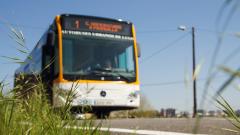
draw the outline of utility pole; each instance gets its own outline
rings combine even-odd
[[[195,73],[196,64],[195,61],[195,29],[193,26],[191,30],[192,36],[192,71],[193,87],[193,113],[192,117],[195,118],[197,114],[197,98],[196,94],[197,95],[196,91],[197,89],[196,84],[197,86],[196,81],[196,76],[194,75]],[[187,27],[183,25],[179,26],[178,29],[182,31],[186,31],[187,29]]]
[[[193,73],[192,72],[193,78],[193,116],[191,117],[195,118],[197,113],[197,106],[196,91],[196,76],[194,75],[195,73],[196,64],[195,61],[195,29],[196,28],[192,27],[192,55]]]

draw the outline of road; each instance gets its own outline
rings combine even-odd
[[[164,131],[172,132],[185,133],[193,133],[194,126],[196,125],[196,119],[188,118],[152,118],[154,119],[146,118],[142,118],[140,119],[119,119],[99,120],[95,120],[96,124],[100,122],[102,122],[102,127],[113,128],[129,129],[140,130],[145,130]],[[202,134],[223,135],[240,135],[240,133],[235,133],[240,130],[236,129],[230,122],[223,118],[202,118],[199,123],[198,128],[198,134]],[[113,133],[116,134],[122,134],[120,133]]]

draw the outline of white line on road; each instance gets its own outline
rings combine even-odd
[[[163,131],[147,130],[142,130],[134,129],[136,130],[130,129],[114,128],[106,128],[102,127],[98,129],[101,131],[117,132],[120,133],[127,133],[141,135],[205,135],[203,134],[193,134],[187,133],[171,132]],[[64,128],[72,128],[76,129],[76,128],[81,129],[85,129],[87,128],[79,127],[74,126],[74,127],[67,126]],[[94,129],[97,127],[92,127],[92,129]]]
[[[98,128],[98,130],[103,131],[111,132],[126,133],[141,135],[206,135],[204,134],[199,134],[183,133],[175,132],[161,131],[151,130],[147,130],[131,129],[115,128],[108,128],[100,127],[102,128]],[[63,128],[72,129],[91,129],[93,130],[97,128],[98,127],[91,127],[89,128],[77,126],[66,126]],[[27,122],[23,122],[21,124],[25,125],[29,125],[32,123]]]
[[[137,129],[135,130],[129,129],[113,128],[100,128],[101,131],[108,131],[113,132],[128,133],[132,134],[147,135],[192,135],[194,134],[184,133],[172,132],[162,131],[146,130],[137,130]]]

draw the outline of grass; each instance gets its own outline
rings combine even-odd
[[[233,83],[234,79],[236,79],[240,77],[240,73],[238,68],[238,70],[232,70],[229,68],[225,67],[221,67],[221,71],[222,70],[228,74],[230,75],[229,79],[225,81],[222,85],[218,90],[215,95],[214,98],[219,106],[220,109],[227,115],[226,119],[234,126],[239,130],[239,131],[235,131],[239,133],[240,132],[240,117],[238,116],[237,115],[233,108],[231,106],[221,95],[223,92],[224,91],[228,88],[228,85],[229,87],[232,81]]]
[[[233,81],[240,78],[240,67],[239,67],[235,70],[233,70],[228,67],[224,66],[220,67],[220,70],[223,71],[229,75],[231,76],[223,83],[214,96],[214,98],[219,106],[220,109],[224,111],[224,113],[229,117],[226,117],[227,120],[238,129],[238,134],[240,131],[240,118],[236,113],[229,103],[222,97],[222,93],[225,91],[226,91]],[[219,13],[219,15],[216,21],[216,22],[222,22],[222,31],[225,32],[225,31],[229,25],[231,20],[233,16],[239,8],[240,2],[240,1],[236,0],[225,0],[225,2],[223,3]],[[219,43],[219,47],[215,50],[219,50],[223,39],[222,35],[220,35],[218,39]],[[229,57],[227,57],[225,61],[230,60],[232,56],[236,55],[239,52],[234,51]],[[224,14],[226,15],[226,19],[222,21],[220,21],[224,18]],[[220,26],[220,23],[218,23],[217,27],[218,26]]]
[[[54,110],[51,105],[50,106],[46,97],[41,88],[36,86],[34,90],[35,90],[27,100],[25,99],[14,97],[7,97],[3,95],[2,91],[4,88],[1,83],[0,104],[0,134],[58,134],[62,135],[69,134],[100,134],[98,127],[94,128],[93,129],[94,123],[93,121],[84,121],[84,120],[80,123],[76,120],[71,118],[70,106],[67,105],[59,110]],[[82,128],[68,128],[71,127],[76,127],[78,126]]]
[[[236,114],[231,107],[231,105],[222,97],[222,93],[228,89],[231,84],[235,79],[239,78],[239,76],[240,66],[238,69],[234,70],[230,70],[230,68],[226,68],[226,63],[234,56],[239,53],[239,49],[235,50],[228,56],[222,62],[224,66],[221,67],[220,70],[216,66],[222,45],[226,30],[230,24],[230,22],[236,12],[239,8],[240,4],[240,0],[225,0],[222,4],[218,13],[216,20],[216,30],[218,34],[217,35],[217,43],[213,52],[208,71],[208,76],[209,76],[205,84],[203,91],[202,98],[200,103],[199,108],[204,108],[205,102],[207,98],[209,89],[211,84],[212,84],[214,79],[216,78],[218,73],[222,71],[222,70],[228,73],[230,76],[226,81],[222,83],[220,87],[217,91],[213,97],[213,101],[214,99],[220,107],[219,108],[223,110],[226,115],[228,116],[227,118],[240,132],[240,122],[238,117],[236,117]],[[194,128],[193,133],[197,133],[199,130],[200,119],[201,118],[197,117]]]
[[[226,115],[227,113],[227,121],[228,119],[230,123],[231,122],[240,132],[240,117],[238,117],[236,113],[229,103],[222,97],[221,96],[216,100],[217,102],[220,106],[219,108],[223,110]]]
[[[216,30],[221,32],[221,34],[218,34],[218,38],[216,47],[214,52],[213,55],[209,72],[211,73],[208,82],[206,83],[206,87],[204,91],[205,96],[207,94],[207,90],[210,84],[212,79],[215,77],[219,70],[218,70],[214,72],[213,69],[217,60],[220,48],[221,48],[224,37],[224,33],[227,29],[233,16],[239,8],[240,2],[239,0],[225,0],[222,5],[216,20]],[[228,102],[222,97],[222,93],[228,89],[232,82],[240,77],[240,67],[237,68],[239,69],[233,70],[225,66],[226,62],[232,58],[233,56],[237,54],[239,50],[237,49],[227,57],[226,58],[223,62],[223,66],[220,67],[220,71],[224,71],[226,73],[231,76],[226,80],[226,81],[222,83],[220,87],[215,94],[213,98],[217,103],[218,104],[220,109],[227,115],[226,119],[234,126],[238,129],[237,133],[239,133],[240,131],[240,118],[239,118],[234,110]],[[205,101],[205,98],[201,99]]]
[[[84,135],[103,134],[99,129],[101,127],[101,123],[95,127],[94,121],[90,120],[83,120],[80,122],[73,118],[71,111],[70,112],[72,99],[74,98],[74,86],[67,94],[67,99],[63,107],[56,109],[51,106],[48,99],[46,94],[46,90],[40,76],[34,75],[36,82],[32,83],[28,80],[24,80],[24,75],[18,76],[25,81],[21,84],[16,85],[13,89],[9,90],[5,87],[5,81],[0,81],[0,134],[10,134],[8,135],[17,134],[24,134],[28,135],[43,134],[66,135],[77,134]],[[11,32],[10,36],[17,44],[16,48],[19,53],[27,56],[29,53],[28,49],[25,45],[25,39],[21,31],[9,25],[8,26]],[[14,63],[24,64],[24,61],[17,57],[1,56]],[[10,91],[8,95],[4,95],[3,92],[4,90]],[[106,134],[110,134],[107,132],[103,133]],[[31,59],[29,56],[28,58],[30,61]]]

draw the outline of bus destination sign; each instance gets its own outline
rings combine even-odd
[[[79,31],[88,32],[95,32],[111,34],[121,35],[128,36],[132,36],[131,25],[124,22],[121,23],[121,22],[105,19],[89,17],[84,17],[78,16],[80,17],[70,16],[64,16],[62,19],[62,29],[65,30]]]

